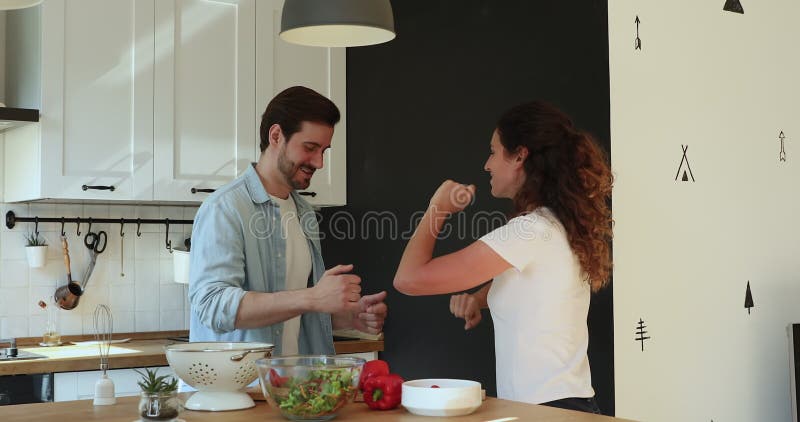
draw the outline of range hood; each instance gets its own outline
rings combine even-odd
[[[34,122],[39,122],[39,110],[33,109],[16,108],[8,107],[0,107],[0,133],[13,128]]]

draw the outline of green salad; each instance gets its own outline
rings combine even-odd
[[[355,392],[353,377],[349,369],[322,369],[311,371],[307,378],[289,378],[281,388],[273,388],[273,396],[282,412],[292,415],[310,417],[324,415],[336,411],[346,404]]]

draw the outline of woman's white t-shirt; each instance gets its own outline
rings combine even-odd
[[[541,207],[531,213],[511,219],[507,224],[483,236],[481,240],[513,266],[495,278],[488,294],[488,303],[494,323],[496,353],[497,393],[500,398],[537,404],[570,397],[594,397],[587,354],[588,342],[587,316],[590,300],[590,288],[587,282],[582,280],[580,263],[570,248],[564,227],[549,209]]]

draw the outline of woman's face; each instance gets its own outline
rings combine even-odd
[[[525,174],[523,168],[524,157],[520,153],[510,154],[501,143],[497,129],[493,133],[490,144],[490,154],[485,164],[484,169],[490,173],[490,178],[491,192],[492,196],[499,198],[513,198],[525,180]]]

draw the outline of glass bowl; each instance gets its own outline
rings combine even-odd
[[[323,421],[333,419],[342,407],[354,400],[358,389],[359,379],[365,360],[360,358],[329,356],[286,356],[288,357],[265,358],[255,360],[262,390],[269,404],[280,411],[285,418],[297,421]]]

